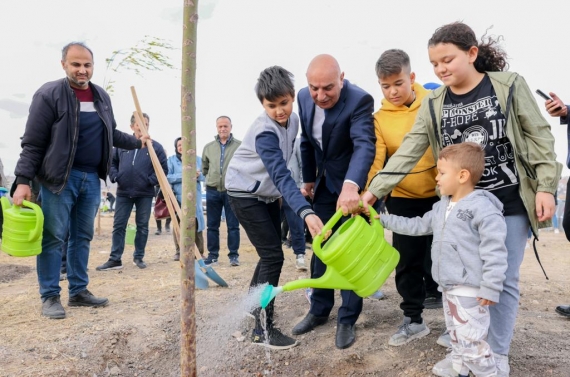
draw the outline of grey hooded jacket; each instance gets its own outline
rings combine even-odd
[[[498,303],[507,267],[507,250],[505,244],[507,228],[502,212],[503,204],[492,194],[483,190],[476,190],[458,201],[445,220],[445,213],[451,197],[445,196],[428,212],[422,217],[408,218],[392,215],[382,215],[381,220],[384,227],[400,234],[415,236],[434,234],[431,253],[433,278],[445,292],[457,285],[461,285],[480,288],[477,296]]]

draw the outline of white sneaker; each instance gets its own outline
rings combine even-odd
[[[296,258],[296,262],[295,265],[297,270],[303,271],[307,271],[307,267],[305,263],[304,255],[302,254],[298,254]]]
[[[457,377],[459,374],[453,368],[451,356],[451,353],[448,353],[444,359],[439,361],[435,365],[432,369],[432,373],[437,376],[444,377]]]
[[[559,229],[557,227],[554,231],[555,235],[556,234],[560,233]]]
[[[451,348],[451,337],[449,331],[446,330],[446,331],[439,336],[436,342],[439,345],[447,348]]]
[[[392,346],[400,346],[406,344],[411,341],[426,336],[430,333],[430,329],[426,325],[424,320],[422,318],[422,323],[411,323],[411,317],[404,317],[404,321],[399,327],[397,332],[391,336],[388,344]]]
[[[497,372],[497,377],[509,377],[510,371],[508,356],[495,353],[494,356],[496,362]]]

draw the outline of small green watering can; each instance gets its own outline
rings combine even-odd
[[[44,219],[42,211],[38,205],[24,200],[22,206],[11,205],[7,197],[0,197],[1,204],[4,218],[2,237],[1,249],[8,254],[17,257],[26,257],[40,254],[42,250],[42,240]]]
[[[126,230],[126,234],[125,243],[129,245],[134,245],[134,242],[136,234],[136,226],[131,224],[128,224]]]
[[[377,214],[372,207],[369,207],[371,219],[370,224],[361,216],[353,217],[342,224],[321,249],[321,245],[327,232],[333,228],[343,215],[340,208],[335,214],[325,225],[320,234],[314,237],[313,244],[313,251],[327,267],[326,271],[323,276],[317,279],[305,279],[292,281],[280,287],[267,286],[262,293],[260,303],[264,309],[274,297],[281,292],[304,288],[321,288],[351,290],[361,297],[366,297],[377,291],[383,284],[399,262],[399,253],[384,238],[384,230],[379,219],[374,218]]]

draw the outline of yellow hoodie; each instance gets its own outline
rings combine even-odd
[[[404,105],[396,106],[383,98],[381,107],[374,115],[375,133],[377,138],[376,145],[376,156],[368,175],[368,184],[378,171],[382,170],[387,159],[394,154],[401,144],[405,135],[411,130],[422,101],[429,92],[418,83],[413,83],[413,89],[417,97],[410,107]],[[427,198],[436,196],[435,190],[436,184],[435,178],[437,174],[437,168],[428,169],[435,165],[431,148],[428,148],[411,173],[430,169],[422,173],[407,175],[394,189],[391,194],[393,197],[414,198]],[[382,179],[381,175],[376,179]]]

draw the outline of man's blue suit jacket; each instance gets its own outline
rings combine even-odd
[[[339,100],[332,109],[325,109],[325,119],[322,129],[322,149],[313,136],[313,122],[315,110],[315,104],[310,95],[308,87],[301,89],[298,94],[299,115],[301,123],[301,149],[303,182],[315,182],[315,193],[323,175],[325,175],[327,188],[333,193],[340,195],[344,180],[354,181],[361,189],[365,188],[368,173],[375,157],[375,134],[373,120],[374,102],[372,96],[358,87],[351,84],[348,80],[344,80]]]

